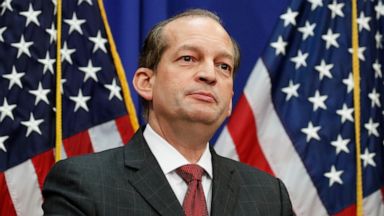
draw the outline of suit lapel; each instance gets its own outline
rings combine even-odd
[[[213,181],[211,215],[213,216],[236,215],[233,211],[235,207],[238,196],[239,188],[239,178],[235,168],[225,161],[228,160],[221,157],[217,155],[213,149],[211,149],[212,156],[213,170]]]
[[[151,206],[161,215],[184,215],[183,210],[181,206],[162,171],[155,158],[151,152],[142,134],[142,129],[140,129],[134,136],[124,149],[124,159],[125,165],[130,171],[128,174],[128,180],[132,185]]]

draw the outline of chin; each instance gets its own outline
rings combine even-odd
[[[221,124],[223,120],[222,120],[221,116],[216,113],[211,113],[204,111],[206,112],[196,112],[192,114],[189,116],[191,120],[192,121],[196,122],[200,122],[207,125],[217,125],[218,123]]]

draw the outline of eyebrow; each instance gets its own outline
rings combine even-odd
[[[176,53],[180,52],[181,51],[185,51],[183,50],[198,52],[200,51],[200,48],[197,46],[185,45],[180,46],[182,47],[177,48]],[[234,61],[234,55],[233,55],[226,51],[222,49],[219,52],[220,57],[223,57],[228,58]]]

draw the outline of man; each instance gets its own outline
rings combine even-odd
[[[43,205],[45,215],[196,215],[293,215],[292,209],[288,194],[283,184],[280,180],[249,166],[218,156],[209,146],[208,142],[222,122],[231,112],[231,101],[233,93],[233,75],[239,63],[239,52],[236,44],[222,26],[218,17],[210,12],[202,10],[190,10],[159,24],[152,29],[145,42],[140,59],[140,67],[135,73],[133,84],[142,100],[148,124],[137,131],[134,136],[126,146],[99,153],[73,158],[57,163],[48,176],[43,191],[45,201]]]

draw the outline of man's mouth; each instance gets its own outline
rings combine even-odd
[[[211,103],[215,103],[216,101],[216,100],[215,96],[211,93],[207,91],[197,90],[199,91],[194,91],[188,94],[190,96],[194,98],[195,99],[206,102]]]

